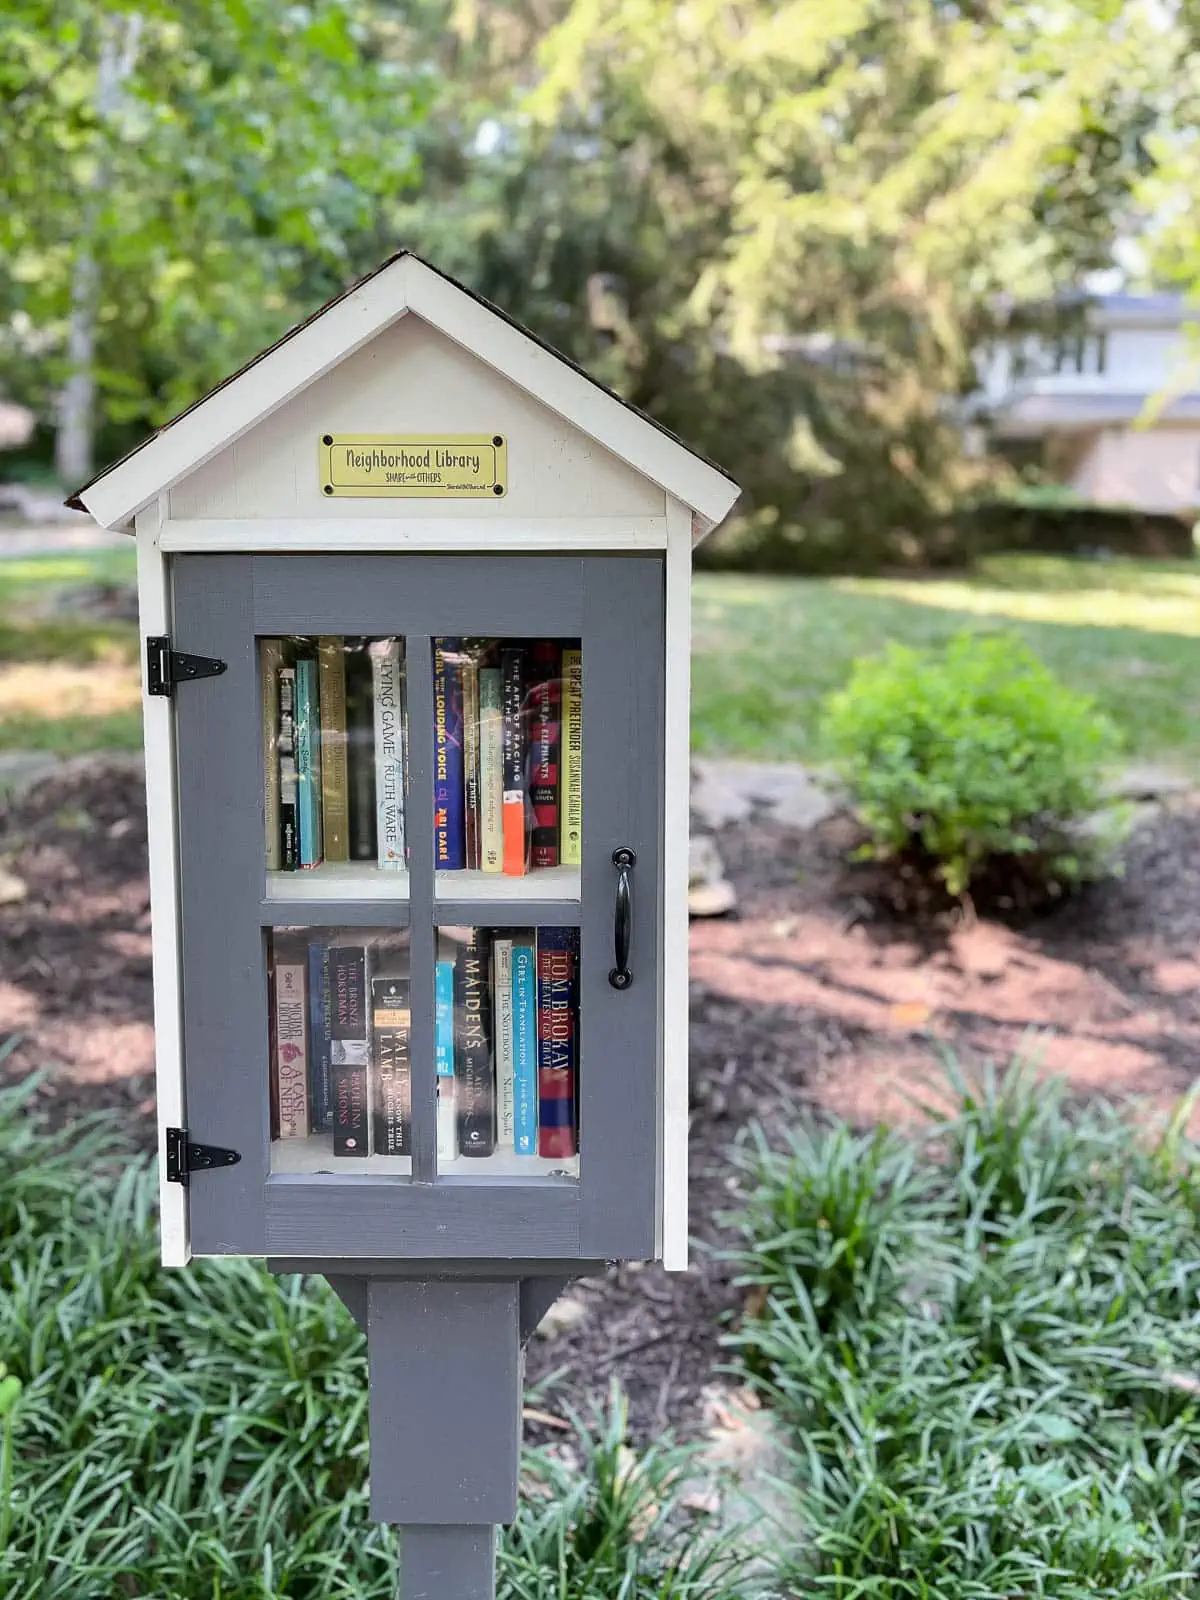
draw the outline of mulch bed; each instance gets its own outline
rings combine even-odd
[[[804,1110],[827,1109],[858,1123],[911,1116],[924,1083],[936,1084],[941,1051],[948,1047],[968,1062],[1025,1052],[1064,1076],[1076,1094],[1138,1095],[1164,1106],[1191,1085],[1200,1043],[1200,801],[1179,799],[1143,825],[1129,847],[1125,877],[1093,888],[1047,915],[1017,926],[947,913],[905,923],[873,896],[871,879],[844,866],[851,833],[838,817],[805,834],[753,823],[724,831],[719,843],[740,898],[737,916],[692,925],[692,1225],[698,1244],[689,1275],[667,1275],[655,1266],[623,1265],[570,1291],[570,1317],[552,1338],[534,1338],[527,1358],[532,1410],[556,1420],[603,1402],[614,1377],[626,1390],[634,1439],[700,1431],[723,1382],[721,1339],[740,1307],[721,1214],[732,1201],[728,1146],[756,1118],[775,1128]],[[41,1071],[38,1097],[56,1121],[93,1109],[116,1109],[152,1144],[152,1034],[144,802],[140,775],[131,769],[93,764],[52,780],[0,811],[0,863],[26,887],[25,899],[0,906],[0,1038],[19,1036],[0,1070],[14,1078]],[[555,1440],[562,1429],[534,1418],[529,1436]]]

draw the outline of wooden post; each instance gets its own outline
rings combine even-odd
[[[443,1526],[417,1524],[400,1527],[400,1567],[399,1600],[494,1600],[496,1531],[492,1525]]]

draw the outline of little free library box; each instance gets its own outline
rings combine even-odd
[[[164,1261],[251,1254],[368,1284],[381,1277],[548,1283],[610,1258],[654,1259],[686,1267],[688,694],[692,546],[725,516],[739,492],[730,479],[468,290],[403,252],[313,316],[73,497],[102,525],[136,535],[143,653]],[[495,1521],[485,1497],[466,1521]]]

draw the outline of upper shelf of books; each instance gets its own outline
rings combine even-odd
[[[578,900],[582,830],[582,653],[577,640],[434,639],[431,727],[416,729],[408,712],[406,644],[402,638],[324,637],[262,638],[260,655],[265,791],[267,898],[275,900],[406,900],[412,850],[432,850],[437,898],[448,901]],[[408,784],[409,757],[417,738],[426,739],[434,776],[433,815],[426,820],[413,815]]]

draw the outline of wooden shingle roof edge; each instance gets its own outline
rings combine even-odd
[[[86,511],[107,528],[128,527],[135,513],[409,311],[448,335],[694,511],[704,534],[723,520],[739,496],[739,487],[730,475],[489,301],[405,248],[331,299],[67,499],[69,508]]]

